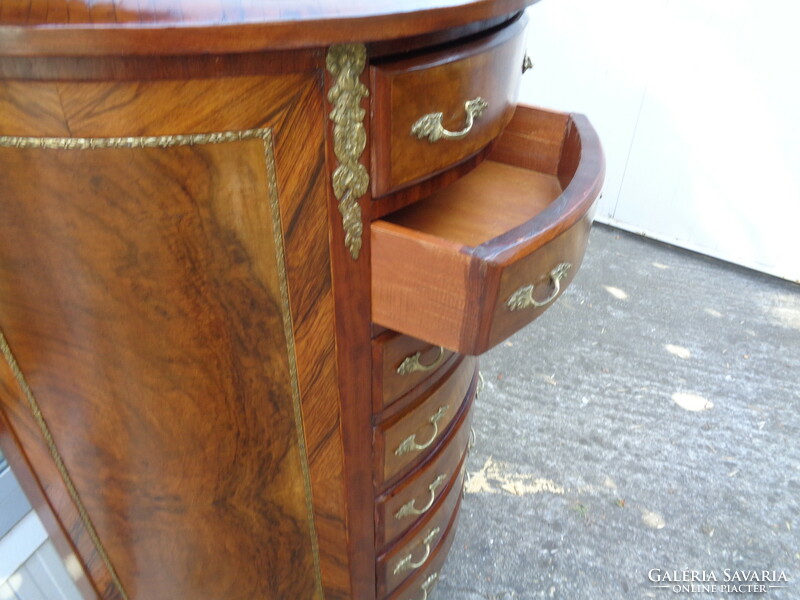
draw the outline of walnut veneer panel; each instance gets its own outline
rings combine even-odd
[[[332,597],[347,597],[348,569],[337,566],[345,542],[331,296],[326,248],[283,262],[283,240],[274,236],[284,223],[306,213],[297,184],[324,201],[310,204],[320,215],[301,226],[283,225],[286,249],[326,239],[321,121],[299,117],[286,127],[306,123],[302,161],[297,143],[278,143],[277,151],[286,154],[286,164],[272,160],[274,133],[269,129],[238,133],[217,144],[200,137],[162,147],[51,149],[5,147],[0,150],[7,208],[0,219],[0,319],[10,350],[37,403],[38,423],[18,379],[4,370],[2,406],[62,526],[68,528],[91,571],[92,540],[117,587],[98,578],[102,597],[188,598],[317,597],[321,594],[316,534],[309,512],[313,501],[329,552],[335,543],[340,550],[321,555]],[[326,497],[311,498],[299,401],[301,392],[330,406],[308,421],[318,483]],[[313,86],[293,86],[313,116],[320,115],[320,94]],[[293,171],[317,163],[320,176],[291,179]],[[123,127],[141,113],[133,108],[125,119],[107,119],[104,127]],[[290,313],[287,286],[299,298]],[[283,191],[293,198],[278,207],[278,195]],[[64,463],[53,469],[53,447]],[[222,126],[221,111],[208,110]],[[316,139],[317,153],[309,151],[308,141]]]
[[[355,596],[348,553],[347,508],[348,496],[354,492],[346,484],[339,373],[337,367],[332,268],[330,252],[327,195],[329,179],[325,164],[324,128],[317,119],[322,118],[324,101],[317,86],[311,86],[293,96],[292,108],[275,127],[275,150],[277,161],[277,186],[283,231],[288,285],[297,359],[298,380],[312,490],[314,517],[318,540],[320,566],[324,595],[327,600],[347,599]],[[338,219],[332,226],[342,228]]]

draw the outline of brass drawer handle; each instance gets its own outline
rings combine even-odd
[[[440,346],[438,355],[432,363],[428,365],[421,364],[421,351],[405,358],[396,370],[399,375],[404,375],[418,371],[423,372],[432,370],[439,366],[444,361],[444,348]]]
[[[445,415],[449,409],[449,405],[442,405],[437,411],[429,420],[430,424],[433,425],[434,429],[432,436],[427,442],[420,444],[416,442],[416,434],[412,434],[400,443],[394,453],[397,457],[407,453],[426,449],[432,444],[438,435],[439,431],[438,423]]]
[[[422,515],[430,509],[434,503],[436,489],[442,485],[446,481],[447,477],[445,474],[439,474],[428,487],[430,498],[426,505],[422,509],[417,509],[415,506],[416,499],[412,499],[401,507],[395,514],[395,519],[399,520],[411,515]]]
[[[413,554],[410,553],[399,561],[393,570],[393,574],[396,575],[406,570],[413,570],[423,565],[427,560],[430,555],[431,549],[431,545],[440,531],[440,527],[435,527],[428,532],[423,541],[425,548],[424,556],[418,562],[413,562]]]
[[[433,573],[421,584],[420,589],[423,593],[423,596],[418,600],[428,600],[428,595],[430,591],[434,586],[438,579],[438,573]]]
[[[549,297],[541,301],[537,301],[533,298],[534,286],[533,284],[526,285],[520,288],[511,295],[506,302],[507,309],[512,311],[524,309],[530,307],[542,307],[552,302],[558,295],[560,291],[560,281],[567,276],[568,272],[572,266],[570,263],[565,262],[560,264],[550,271],[549,277],[553,287],[553,290]]]
[[[488,102],[479,96],[471,100],[465,102],[466,117],[464,127],[462,130],[455,132],[448,131],[442,126],[443,112],[432,113],[425,115],[419,119],[412,125],[411,134],[420,139],[427,138],[429,142],[433,143],[443,138],[450,139],[457,139],[462,138],[467,135],[472,128],[475,120],[481,116],[483,112],[488,106]]]
[[[532,61],[528,54],[526,53],[523,60],[522,68],[522,72],[523,74],[534,66]]]

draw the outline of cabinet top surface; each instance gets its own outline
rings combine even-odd
[[[151,55],[247,52],[271,49],[322,47],[337,43],[377,41],[419,35],[517,12],[538,0],[150,0],[2,0],[0,7],[0,56]]]

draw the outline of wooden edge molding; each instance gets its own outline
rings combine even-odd
[[[354,260],[358,259],[362,243],[363,224],[359,200],[367,191],[369,184],[369,175],[365,166],[359,162],[368,140],[363,121],[367,111],[361,107],[361,100],[369,94],[368,88],[359,80],[366,65],[366,47],[362,44],[342,44],[329,47],[326,59],[327,69],[336,82],[328,93],[328,100],[334,105],[329,117],[333,123],[334,153],[339,163],[332,174],[332,184],[345,232],[345,244]]]
[[[271,127],[238,131],[230,131],[201,134],[95,138],[75,138],[0,136],[0,148],[67,150],[82,150],[120,148],[162,148],[235,142],[260,138],[263,144],[268,186],[268,192],[280,289],[282,318],[286,340],[292,393],[292,407],[299,447],[302,472],[316,587],[319,598],[323,597],[318,539],[315,525],[308,454],[303,427],[293,325],[289,301],[288,283],[278,193],[276,161]],[[131,600],[114,568],[66,467],[37,401],[20,368],[1,328],[0,329],[0,351],[24,395],[33,417],[37,424],[51,456],[97,552],[107,569],[123,600]]]
[[[267,169],[270,206],[281,300],[281,309],[286,340],[292,393],[292,404],[297,438],[300,449],[300,460],[303,477],[304,491],[309,527],[309,531],[317,594],[320,599],[324,597],[321,571],[319,545],[316,530],[308,453],[304,430],[294,331],[289,296],[288,278],[278,193],[277,171],[271,132],[268,128],[264,142],[264,149]]]

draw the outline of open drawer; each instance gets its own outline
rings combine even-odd
[[[540,315],[571,281],[582,260],[591,224],[591,209],[600,191],[604,173],[604,160],[597,135],[585,117],[520,106],[486,161],[456,182],[426,198],[371,224],[372,254],[372,318],[375,323],[467,355],[483,353]]]

